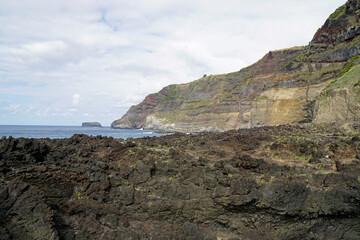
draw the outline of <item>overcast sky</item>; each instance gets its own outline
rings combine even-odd
[[[255,62],[269,51],[295,46],[306,45],[312,38],[316,30],[322,26],[326,19],[336,8],[345,3],[346,0],[167,0],[7,0],[1,0],[0,7],[0,124],[80,125],[85,121],[98,121],[106,126],[123,115],[129,107],[142,101],[144,97],[150,93],[157,92],[168,84],[189,82],[199,78],[204,74],[217,74],[237,71]]]

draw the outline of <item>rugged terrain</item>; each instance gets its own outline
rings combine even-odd
[[[321,123],[337,121],[342,123],[360,120],[360,79],[359,70],[360,38],[360,0],[349,0],[335,11],[326,21],[324,25],[317,31],[312,41],[306,47],[297,47],[275,51],[271,51],[256,63],[239,71],[223,75],[205,76],[199,80],[184,84],[167,86],[157,93],[149,95],[139,104],[130,108],[128,112],[120,119],[112,123],[112,128],[145,128],[169,131],[194,132],[209,131],[220,131],[258,126],[274,126],[280,124],[307,122]]]
[[[360,239],[360,125],[356,123],[337,127],[333,124],[308,124],[235,130],[222,133],[176,134],[159,137],[123,140],[97,136],[75,135],[68,139],[31,139],[4,137],[0,140],[0,239],[203,239]]]

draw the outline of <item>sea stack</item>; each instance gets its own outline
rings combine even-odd
[[[102,127],[100,123],[98,122],[83,122],[82,125],[82,127]]]

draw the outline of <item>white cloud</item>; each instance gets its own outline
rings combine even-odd
[[[79,105],[80,101],[80,94],[75,94],[74,93],[72,102],[74,106],[75,106]]]
[[[215,74],[236,71],[256,61],[270,50],[308,44],[315,32],[324,22],[328,15],[346,1],[342,0],[274,0],[270,1],[262,0],[247,1],[243,0],[200,0],[196,1],[184,0],[139,0],[135,1],[115,0],[94,1],[46,0],[2,0],[0,7],[0,96],[11,95],[22,95],[6,103],[20,105],[26,109],[32,108],[19,124],[27,123],[27,119],[33,118],[44,124],[78,123],[92,118],[108,126],[114,120],[121,117],[131,105],[138,103],[149,93],[156,92],[168,84],[188,82],[199,78],[204,74]],[[2,117],[0,124],[7,124],[9,119]],[[21,114],[20,110],[13,114]]]
[[[61,41],[48,41],[44,42],[38,42],[27,44],[25,44],[21,47],[24,49],[30,54],[39,54],[56,51],[61,51],[65,49],[66,47],[66,45]]]
[[[21,108],[21,105],[19,104],[12,104],[2,107],[2,112],[3,116],[5,113],[5,115],[7,114],[14,115],[20,112]]]
[[[68,111],[71,112],[77,112],[80,111],[76,108],[69,108]]]

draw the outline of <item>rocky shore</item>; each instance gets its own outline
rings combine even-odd
[[[75,135],[68,139],[31,139],[4,137],[0,140],[0,239],[198,239],[360,239],[360,125],[356,123],[338,128],[331,124],[288,125],[229,131],[222,133],[176,134],[159,137],[124,140],[98,136]]]

